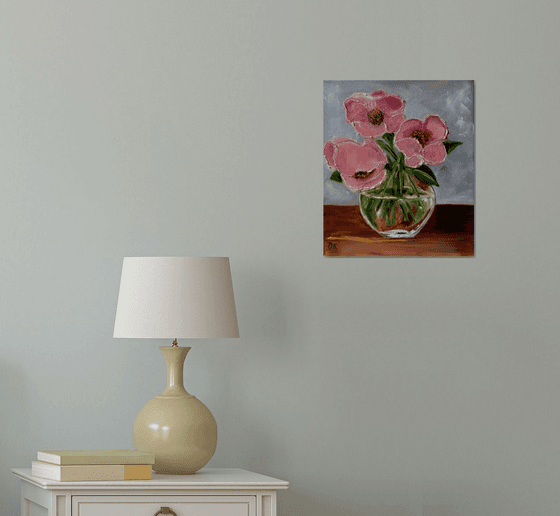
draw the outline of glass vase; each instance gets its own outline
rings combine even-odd
[[[407,178],[399,188],[378,188],[361,192],[359,202],[361,213],[367,224],[375,231],[386,238],[411,238],[418,234],[427,222],[432,214],[436,203],[435,193],[432,187],[421,181],[416,179],[412,182]]]

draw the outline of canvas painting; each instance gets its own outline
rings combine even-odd
[[[324,189],[324,256],[428,256],[449,257],[474,256],[474,204],[475,192],[474,141],[474,80],[438,81],[324,81],[323,173]]]

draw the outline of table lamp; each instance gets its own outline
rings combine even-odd
[[[133,438],[135,449],[155,454],[154,472],[169,474],[190,474],[196,472],[209,462],[215,451],[217,442],[217,424],[209,409],[200,401],[185,390],[183,383],[183,365],[190,348],[177,346],[177,338],[212,338],[239,337],[229,261],[228,257],[125,257],[123,263],[113,338],[173,339],[172,345],[160,347],[167,364],[167,387],[161,394],[156,396],[141,409],[134,422]]]

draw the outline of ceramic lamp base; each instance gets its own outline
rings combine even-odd
[[[135,449],[155,454],[155,462],[153,469],[156,473],[169,474],[192,474],[204,467],[211,459],[215,451],[217,443],[217,427],[215,419],[208,408],[200,401],[185,390],[183,384],[183,366],[189,347],[170,346],[172,347],[160,347],[167,363],[167,387],[161,395],[157,395],[144,406],[136,417],[133,435]]]

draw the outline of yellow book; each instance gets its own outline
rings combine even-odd
[[[149,453],[133,450],[47,450],[45,451],[38,451],[37,456],[38,461],[59,465],[82,465],[105,464],[125,465],[126,464],[155,464],[155,456]]]
[[[32,475],[38,477],[59,481],[95,481],[118,480],[150,480],[152,477],[152,466],[149,464],[125,464],[75,465],[58,465],[37,461],[32,461]]]

